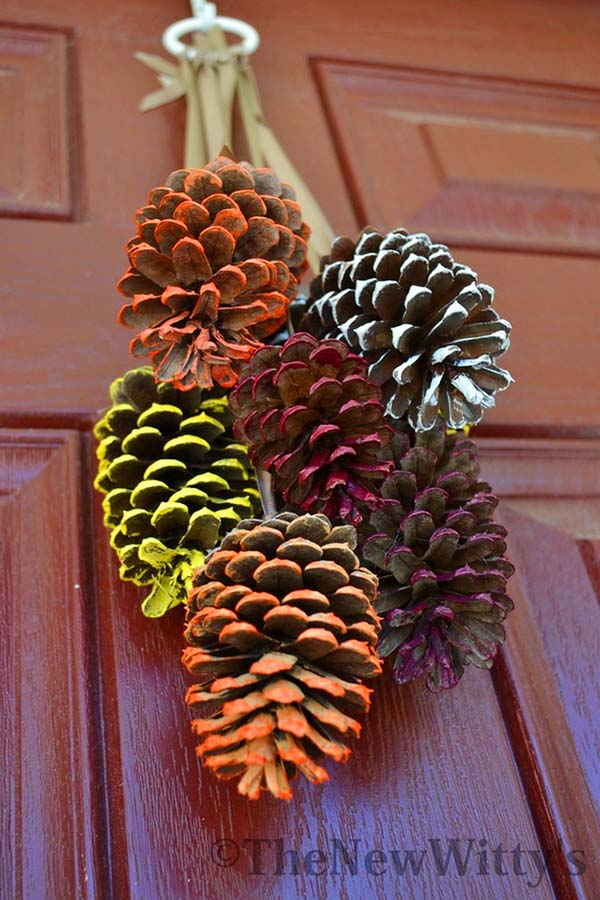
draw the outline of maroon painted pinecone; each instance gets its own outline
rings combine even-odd
[[[354,352],[363,354],[369,364],[369,379],[382,386],[387,415],[397,420],[406,416],[415,431],[431,429],[440,413],[451,428],[479,422],[485,410],[495,404],[495,393],[506,388],[513,381],[507,371],[496,366],[495,359],[509,347],[510,325],[493,310],[493,288],[477,282],[476,272],[454,260],[446,245],[433,243],[427,234],[410,234],[400,227],[385,235],[366,227],[355,242],[346,237],[336,239],[330,255],[322,260],[320,274],[312,281],[308,308],[298,327],[320,338],[329,337],[345,339]]]
[[[300,333],[293,336],[281,347],[264,347],[255,354],[246,368],[242,379],[230,396],[230,405],[235,417],[234,433],[249,445],[251,462],[272,473],[275,492],[285,503],[308,512],[321,512],[333,519],[359,523],[364,514],[381,502],[378,488],[392,464],[377,457],[391,438],[391,428],[384,423],[380,389],[366,378],[366,362],[353,354],[343,342],[334,340],[318,342],[311,336]]]
[[[202,682],[189,689],[187,701],[197,714],[211,709],[213,714],[193,720],[194,733],[200,737],[197,753],[221,780],[240,776],[238,791],[254,799],[265,789],[283,800],[291,797],[289,779],[299,772],[314,783],[327,780],[327,773],[318,763],[323,756],[344,762],[348,757],[347,735],[361,730],[354,716],[368,711],[371,691],[362,682],[378,675],[382,667],[375,650],[380,624],[371,604],[377,590],[377,577],[361,566],[355,554],[356,532],[351,526],[332,527],[327,517],[283,513],[265,521],[253,519],[243,521],[224,539],[221,549],[211,554],[196,576],[188,604],[184,665]]]
[[[170,382],[184,391],[198,385],[206,390],[216,383],[226,388],[235,383],[242,362],[285,322],[289,300],[297,294],[298,280],[307,267],[307,240],[310,230],[304,222],[292,187],[282,184],[271,169],[258,168],[220,156],[202,169],[174,171],[164,185],[149,192],[148,204],[137,211],[138,232],[127,245],[130,267],[119,283],[119,290],[132,300],[120,310],[120,322],[140,332],[131,344],[131,352],[137,357],[151,356],[157,380]]]
[[[395,679],[401,684],[426,673],[428,687],[434,691],[456,685],[467,664],[489,669],[505,635],[501,623],[513,605],[506,593],[506,582],[515,569],[504,556],[506,530],[492,519],[497,500],[488,484],[479,480],[479,467],[475,444],[459,435],[447,435],[441,422],[431,431],[419,434],[412,449],[407,435],[395,435],[393,449],[397,469],[385,480],[382,490],[386,505],[374,512],[363,533],[370,534],[362,549],[363,558],[386,574],[380,577],[380,593],[375,605],[384,620],[378,651],[383,657],[397,651],[394,669]]]

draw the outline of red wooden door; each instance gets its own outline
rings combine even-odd
[[[596,897],[598,893],[598,594],[600,583],[600,415],[597,360],[600,229],[600,9],[581,0],[487,3],[350,2],[278,4],[222,1],[219,11],[251,20],[263,37],[255,65],[270,122],[320,200],[337,231],[353,233],[364,224],[430,231],[497,288],[497,305],[515,327],[508,363],[517,381],[477,431],[487,475],[503,497],[501,516],[510,529],[510,551],[517,566],[507,644],[492,674],[469,671],[457,689],[442,697],[427,695],[419,683],[398,691],[387,677],[377,688],[371,715],[347,767],[334,767],[325,788],[298,785],[292,803],[242,801],[231,784],[217,784],[196,762],[183,699],[187,679],[180,664],[181,612],[157,622],[141,618],[136,590],[120,582],[90,483],[94,454],[90,428],[111,379],[129,367],[128,334],[113,321],[119,302],[115,289],[134,212],[150,188],[181,163],[183,110],[175,105],[142,117],[136,103],[154,86],[151,74],[131,58],[135,49],[158,53],[163,27],[189,13],[184,2],[6,2],[0,27],[2,322],[0,333],[0,505],[1,567],[0,732],[2,763],[0,897],[5,898],[108,897],[171,900],[211,897]]]

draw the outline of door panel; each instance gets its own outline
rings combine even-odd
[[[358,219],[390,227],[400,220],[411,230],[442,234],[454,246],[495,247],[511,251],[553,252],[597,255],[600,248],[600,169],[596,151],[600,128],[600,92],[589,89],[455,72],[315,59],[314,69],[347,182],[354,187],[353,201]],[[368,165],[375,158],[384,165]]]
[[[16,27],[0,24],[1,111],[3,128],[12,138],[2,142],[0,164],[2,182],[0,188],[0,215],[66,219],[73,218],[72,176],[76,168],[73,129],[76,123],[72,115],[69,78],[70,33],[56,29]],[[40,152],[43,148],[51,148],[51,152]],[[44,91],[38,90],[43,82]]]
[[[96,765],[99,721],[94,709],[94,694],[98,687],[94,669],[95,654],[88,614],[93,605],[88,586],[87,564],[89,539],[83,532],[80,439],[75,431],[21,431],[0,429],[0,549],[2,556],[0,602],[3,638],[0,653],[0,739],[3,776],[0,803],[2,862],[0,869],[0,895],[4,898],[101,897],[100,863],[104,831],[101,767]]]
[[[596,538],[600,521],[600,449],[595,441],[531,441],[483,440],[484,471],[502,496],[500,520],[509,530],[509,552],[518,572],[510,582],[515,609],[507,621],[507,640],[499,665],[491,673],[539,829],[546,834],[547,846],[594,847],[600,826],[600,772],[598,750],[600,742],[600,671],[597,658],[600,626],[599,587]]]
[[[91,425],[112,380],[130,366],[127,332],[114,321],[121,302],[114,285],[125,267],[124,245],[146,192],[181,164],[184,112],[180,103],[141,116],[138,101],[155,86],[154,75],[131,56],[136,49],[159,54],[162,29],[190,11],[180,0],[92,4],[6,0],[0,34],[0,102],[6,130],[0,180],[0,230],[3,252],[0,413],[0,496],[1,596],[7,638],[2,649],[2,760],[13,778],[4,780],[2,897],[133,897],[137,900],[249,896],[525,898],[538,878],[531,855],[527,877],[475,855],[498,846],[547,853],[547,871],[533,892],[540,897],[593,897],[598,878],[593,857],[598,827],[598,596],[600,577],[598,339],[595,290],[600,236],[598,140],[600,73],[600,9],[585,2],[431,3],[417,8],[405,2],[261,4],[222,0],[218,12],[252,21],[263,39],[254,64],[270,123],[339,232],[352,234],[364,224],[428,229],[497,289],[498,308],[514,325],[514,345],[506,359],[517,381],[477,432],[486,475],[498,490],[517,573],[511,585],[517,608],[508,621],[509,640],[492,673],[470,672],[449,696],[429,696],[419,684],[396,690],[388,673],[375,690],[373,709],[347,766],[331,766],[329,784],[317,789],[299,783],[290,805],[264,798],[251,804],[200,769],[182,696],[189,681],[180,663],[182,611],[156,623],[139,615],[140,591],[122,583],[90,484],[94,464]],[[426,851],[420,873],[399,875],[388,856],[386,873],[368,874],[364,854],[377,850]],[[472,854],[464,874],[439,874],[432,841],[452,839]],[[314,849],[326,852],[323,875],[313,874],[303,855]],[[357,839],[357,869],[333,851],[336,838],[347,851]],[[235,840],[240,858],[216,858],[223,838]],[[565,852],[583,850],[586,870],[581,876]]]
[[[430,70],[316,60],[314,68],[332,135],[359,223],[389,229],[401,224],[413,232],[423,230],[454,248],[457,258],[476,268],[482,281],[495,285],[498,309],[513,323],[515,339],[506,361],[517,383],[486,418],[486,423],[549,424],[580,427],[600,424],[600,403],[591,408],[589,398],[600,393],[600,374],[596,361],[600,335],[594,291],[589,288],[600,275],[600,164],[597,151],[600,125],[600,92],[587,89]],[[567,315],[565,298],[570,297],[577,314]],[[583,341],[581,331],[584,322],[589,330]]]
[[[465,878],[451,870],[440,880],[428,841],[456,836],[479,849],[479,840],[535,848],[540,844],[489,674],[468,672],[457,690],[443,697],[426,694],[420,684],[398,691],[388,674],[375,688],[372,711],[347,766],[329,765],[330,782],[321,788],[297,781],[289,805],[266,796],[252,803],[238,795],[234,783],[221,783],[198,765],[183,703],[185,688],[191,681],[180,665],[182,618],[178,609],[161,622],[143,620],[137,609],[141,593],[117,581],[108,547],[97,558],[101,636],[110,808],[115,811],[112,858],[118,861],[117,896],[127,896],[125,884],[136,898],[173,896],[179,898],[251,896],[322,897],[325,891],[345,897],[382,896],[398,883],[419,897],[442,896],[463,900],[466,891],[480,890],[475,862]],[[391,870],[374,883],[365,870],[364,855],[371,850],[410,850],[428,852],[420,874],[399,879]],[[303,856],[315,848],[329,855],[324,862],[326,878],[316,878],[300,863],[295,877],[290,855],[279,865],[276,841]],[[520,888],[520,877],[495,875],[491,870],[481,897],[515,898]],[[235,841],[240,856],[230,868],[215,863],[219,840]],[[358,871],[333,856],[335,838],[351,853],[357,839]],[[537,888],[540,896],[554,896],[548,879]],[[248,841],[262,841],[259,857],[254,858],[255,844]]]

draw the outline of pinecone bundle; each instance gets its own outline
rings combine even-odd
[[[156,384],[150,366],[131,370],[113,383],[110,390],[112,405],[96,426],[98,471],[94,486],[104,494],[105,524],[112,530],[111,544],[119,556],[121,578],[154,587],[142,606],[145,615],[156,616],[186,599],[195,568],[203,563],[206,550],[213,548],[222,535],[244,518],[260,510],[258,494],[245,447],[234,441],[230,430],[231,418],[226,397],[206,397],[199,387],[183,393],[166,383]]]
[[[433,243],[426,234],[411,234],[400,228],[385,235],[367,227],[355,243],[348,238],[338,238],[311,287],[309,305],[299,327],[318,337],[344,338],[355,352],[362,353],[369,363],[369,379],[382,386],[387,415],[398,420],[406,415],[414,430],[428,430],[434,426],[439,412],[452,429],[479,422],[485,409],[494,406],[496,392],[504,389],[513,381],[507,371],[496,366],[494,360],[508,348],[510,325],[492,309],[494,293],[490,286],[477,283],[476,273],[455,261],[445,245]]]
[[[149,192],[148,203],[137,212],[138,233],[127,245],[130,268],[119,283],[119,290],[132,301],[121,308],[119,319],[123,325],[140,330],[130,347],[135,357],[151,356],[157,380],[171,382],[182,391],[198,386],[208,390],[215,383],[227,388],[235,383],[241,363],[285,322],[289,300],[297,294],[298,280],[307,267],[307,239],[311,231],[303,221],[292,187],[281,183],[273,171],[219,156],[202,169],[176,171],[169,176],[165,185]]]
[[[240,776],[238,791],[255,800],[263,789],[284,800],[291,797],[289,779],[299,772],[312,782],[322,782],[329,777],[318,761],[324,756],[345,762],[351,752],[345,743],[348,733],[359,734],[360,726],[353,716],[368,711],[371,691],[362,682],[379,674],[382,667],[375,650],[380,624],[372,606],[378,579],[367,569],[361,568],[355,555],[356,531],[350,526],[332,527],[326,516],[283,513],[264,521],[251,519],[240,522],[197,573],[188,603],[184,665],[203,682],[190,688],[186,700],[196,714],[208,710],[210,715],[193,719],[192,728],[201,741],[196,751],[206,765],[222,780]]]
[[[321,512],[334,520],[341,519],[358,525],[366,511],[382,502],[377,488],[392,465],[377,456],[391,438],[391,429],[384,423],[380,389],[366,378],[366,361],[351,353],[343,342],[332,340],[319,342],[310,335],[299,333],[288,339],[282,347],[266,347],[256,352],[245,369],[244,376],[230,396],[230,406],[235,416],[234,433],[249,444],[251,459],[255,465],[272,473],[275,492],[289,505],[311,513]]]
[[[397,468],[383,483],[384,506],[372,514],[362,552],[364,558],[385,573],[380,579],[380,593],[374,607],[384,618],[378,652],[382,657],[397,651],[393,672],[398,683],[404,683],[426,673],[428,687],[433,691],[455,686],[467,664],[489,669],[505,635],[501,623],[513,605],[506,593],[506,582],[514,570],[504,555],[506,530],[492,519],[497,500],[488,484],[479,480],[479,467],[474,443],[455,434],[447,435],[440,421],[433,430],[419,434],[413,448],[405,434],[394,437],[394,454]]]

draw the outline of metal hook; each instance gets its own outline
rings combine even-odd
[[[216,25],[224,31],[237,35],[241,38],[241,42],[228,47],[226,51],[226,56],[248,56],[255,52],[261,42],[258,32],[248,23],[233,18],[217,16],[216,4],[205,2],[201,0],[191,0],[194,16],[175,22],[163,32],[162,43],[165,50],[174,56],[179,58],[185,55],[192,60],[197,54],[196,49],[185,43],[180,39],[185,35],[199,31],[206,32]]]

